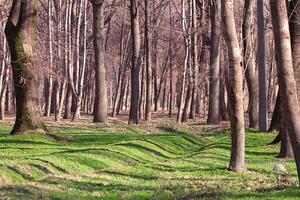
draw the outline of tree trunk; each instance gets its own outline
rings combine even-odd
[[[259,79],[259,130],[262,131],[266,131],[267,129],[268,124],[267,101],[267,89],[266,76],[265,55],[265,31],[264,4],[264,0],[257,0],[257,16],[258,46],[257,53],[258,57]]]
[[[212,17],[211,18],[212,29],[211,34],[211,42],[210,59],[210,63],[209,86],[209,106],[208,117],[207,122],[210,124],[219,124],[221,120],[220,109],[219,97],[220,93],[220,86],[219,88],[220,80],[219,74],[220,72],[220,50],[221,28],[221,0],[216,0],[218,1],[213,2],[211,6]]]
[[[49,57],[50,61],[49,70],[52,71],[53,65],[53,22],[52,18],[53,12],[52,0],[48,0],[48,20],[49,42]],[[51,113],[51,104],[53,92],[53,81],[51,73],[50,75],[45,77],[47,83],[46,86],[47,86],[46,91],[47,91],[46,98],[45,116],[48,117],[50,117]]]
[[[182,29],[184,33],[185,49],[185,56],[183,70],[181,89],[179,96],[179,103],[178,108],[177,121],[178,123],[182,122],[182,118],[185,102],[185,98],[184,98],[187,93],[186,90],[186,85],[187,79],[186,81],[188,63],[189,61],[189,46],[190,42],[188,36],[188,30],[186,14],[185,7],[185,0],[181,0],[182,14]]]
[[[65,105],[65,112],[63,118],[64,119],[71,119],[72,117],[72,103],[73,95],[72,88],[70,84],[70,82],[67,87],[67,93]]]
[[[276,130],[280,131],[280,127],[281,115],[280,106],[281,102],[280,99],[280,95],[278,94],[277,96],[275,105],[272,117],[270,124],[270,128],[269,126],[268,132],[271,132]]]
[[[194,32],[192,35],[192,56],[193,62],[192,60],[193,66],[193,73],[194,71],[193,78],[193,85],[192,98],[191,103],[190,114],[189,118],[192,119],[196,118],[195,117],[196,111],[196,102],[198,95],[198,82],[199,70],[198,51],[198,32],[196,31],[192,31]],[[192,0],[192,30],[198,30],[197,13],[197,11],[196,0]],[[200,45],[202,45],[201,42]]]
[[[149,26],[150,25],[149,22],[150,19],[149,14],[149,0],[144,0],[145,6],[145,41],[146,61],[146,74],[147,72],[146,81],[147,81],[146,88],[146,102],[145,119],[147,122],[151,121],[151,117],[152,99],[152,54],[151,43],[152,45],[151,36],[152,38]]]
[[[39,85],[37,68],[34,64],[33,59],[35,28],[37,18],[38,4],[37,0],[14,0],[12,6],[6,26],[5,31],[11,55],[11,60],[13,75],[15,89],[16,103],[16,121],[11,134],[25,134],[29,132],[41,129],[45,132],[46,127],[42,121],[38,90]]]
[[[224,37],[226,41],[228,49],[229,67],[229,83],[228,93],[230,108],[230,112],[231,134],[232,139],[231,156],[230,160],[229,169],[235,172],[243,172],[246,170],[245,161],[245,129],[244,120],[243,97],[243,75],[241,65],[241,60],[239,44],[238,38],[236,32],[233,6],[234,0],[223,0],[222,3],[223,17],[225,30]]]
[[[300,111],[298,102],[296,82],[295,80],[293,66],[292,51],[290,33],[288,23],[288,19],[285,0],[270,0],[274,38],[275,42],[277,67],[278,79],[279,86],[280,98],[283,108],[282,118],[285,118],[286,127],[290,137],[296,162],[298,175],[300,181],[300,117],[299,113]]]
[[[255,4],[255,0],[246,0],[245,3],[245,12],[243,24],[243,32],[244,54],[244,66],[246,73],[246,79],[248,87],[249,97],[249,106],[248,110],[249,114],[249,127],[251,128],[258,129],[259,127],[259,109],[258,104],[259,100],[258,81],[258,74],[256,68],[254,57],[253,35],[254,25],[254,12],[253,12]]]
[[[285,120],[281,120],[280,125],[280,134],[281,144],[280,151],[278,157],[279,158],[285,158],[287,159],[292,158],[294,157],[291,143],[290,138],[288,134],[288,132]],[[284,112],[284,105],[281,105],[281,112]]]
[[[139,16],[137,0],[131,0],[130,3],[131,22],[132,42],[132,51],[131,72],[131,96],[130,105],[129,124],[138,124],[139,122],[139,117],[138,113],[139,109],[140,87],[140,80],[139,76],[140,72],[140,44],[141,38],[140,40],[139,20]]]
[[[94,42],[95,64],[95,89],[94,112],[94,122],[107,123],[107,98],[106,78],[105,55],[105,38],[104,33],[105,35],[104,20],[104,13],[103,0],[98,1],[94,0],[90,0],[93,6],[93,32]]]

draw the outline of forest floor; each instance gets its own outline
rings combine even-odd
[[[110,123],[106,125],[93,124],[90,117],[84,117],[75,124],[68,121],[63,121],[58,124],[48,120],[47,124],[57,135],[72,136],[72,141],[59,142],[51,138],[36,134],[25,136],[10,136],[9,132],[13,123],[12,117],[0,125],[0,199],[121,199],[232,199],[300,199],[300,192],[296,187],[298,186],[294,162],[275,158],[279,150],[279,145],[273,146],[266,145],[274,138],[276,134],[261,133],[253,131],[247,131],[246,155],[248,172],[241,174],[237,174],[227,170],[230,156],[230,131],[225,124],[218,126],[209,126],[197,121],[192,121],[187,124],[176,124],[174,119],[168,119],[157,116],[153,123],[130,126],[122,119],[110,119]],[[287,167],[287,172],[281,173],[273,171],[273,167],[280,163]]]

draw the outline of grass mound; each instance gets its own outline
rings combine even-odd
[[[275,135],[252,132],[247,132],[247,160],[248,172],[244,174],[236,174],[226,170],[230,154],[230,138],[228,130],[208,133],[206,129],[193,134],[187,127],[178,128],[161,124],[149,133],[141,132],[146,127],[112,125],[108,127],[96,128],[92,130],[68,129],[58,131],[58,135],[63,136],[70,135],[74,140],[66,142],[59,142],[54,139],[37,134],[25,136],[9,136],[9,128],[0,128],[0,196],[15,199],[191,199],[233,199],[255,199],[259,198],[278,199],[295,199],[300,193],[294,186],[297,182],[295,167],[293,161],[286,161],[275,158],[278,151],[278,146],[265,146]],[[278,174],[272,170],[277,163],[283,163],[289,171],[283,174]]]

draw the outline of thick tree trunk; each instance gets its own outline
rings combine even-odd
[[[93,33],[94,41],[95,63],[95,89],[94,112],[94,122],[107,123],[107,90],[106,78],[105,55],[105,38],[104,33],[105,35],[104,22],[104,13],[103,0],[98,1],[94,0],[91,0],[93,7]]]
[[[12,6],[5,30],[6,35],[10,50],[13,75],[16,98],[16,121],[11,134],[24,134],[28,132],[41,129],[45,132],[46,127],[42,121],[38,90],[39,85],[37,68],[36,67],[33,60],[34,52],[34,45],[35,27],[37,16],[38,4],[37,0],[14,0]]]
[[[141,41],[140,37],[139,20],[139,16],[137,0],[131,0],[130,3],[131,22],[132,42],[132,51],[131,72],[131,98],[130,105],[129,124],[138,124],[139,122],[139,117],[138,113],[139,109],[140,87],[140,80],[139,76],[140,72],[140,41]]]
[[[282,118],[285,118],[285,124],[291,140],[292,145],[297,167],[299,181],[300,179],[300,115],[300,111],[298,102],[296,82],[295,80],[293,66],[292,51],[289,27],[288,24],[288,19],[285,0],[270,0],[271,9],[273,26],[273,30],[275,42],[277,67],[278,79],[279,86],[280,98],[283,108]]]
[[[244,58],[244,67],[246,71],[246,79],[248,87],[249,97],[249,106],[248,110],[249,114],[249,127],[251,128],[258,129],[259,127],[259,109],[258,104],[259,100],[258,81],[258,74],[256,68],[254,57],[253,35],[254,25],[254,12],[253,12],[256,1],[254,0],[246,0],[245,3],[245,12],[243,24],[243,28]]]
[[[245,159],[245,129],[244,120],[243,97],[243,77],[241,65],[241,60],[239,44],[238,38],[236,32],[233,6],[234,0],[223,0],[222,3],[223,17],[225,30],[224,37],[227,43],[228,48],[229,68],[229,83],[228,93],[230,108],[230,113],[231,133],[232,141],[231,156],[230,160],[229,169],[236,172],[243,172],[246,170]]]
[[[300,51],[300,16],[299,18],[300,9],[299,0],[292,0],[290,3],[289,9],[289,13],[291,14],[289,22],[290,27],[291,41],[292,48],[293,64],[295,78],[297,87],[298,98],[299,100],[300,94],[299,90],[300,80],[300,55],[299,57]],[[276,130],[282,130],[280,127],[281,113],[279,108],[280,106],[280,95],[278,95],[275,106],[272,119],[269,130],[270,132]],[[275,144],[281,141],[281,138],[285,137],[280,135],[282,131],[280,131],[280,132],[278,136],[277,136],[271,144]],[[289,144],[281,144],[281,147],[289,146]],[[282,142],[284,143],[290,140],[283,140]]]
[[[217,0],[212,3],[211,7],[212,15],[211,22],[212,26],[211,37],[210,62],[209,86],[209,106],[208,117],[207,122],[210,124],[219,124],[221,120],[220,109],[219,97],[220,93],[220,86],[219,88],[220,80],[220,50],[221,28],[221,0]]]

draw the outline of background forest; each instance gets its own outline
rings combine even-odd
[[[300,158],[300,113],[298,99],[300,79],[300,16],[299,0],[150,0],[0,0],[0,198],[9,199],[204,199],[295,199],[299,196]]]

